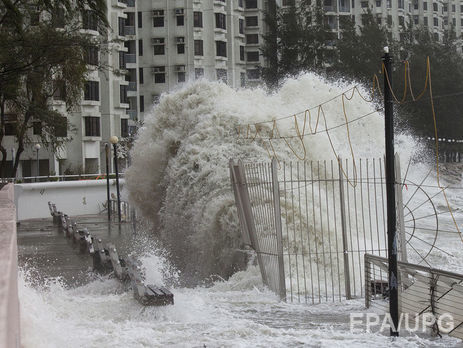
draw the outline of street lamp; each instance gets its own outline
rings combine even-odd
[[[105,145],[106,163],[106,174],[107,194],[107,203],[108,217],[108,221],[110,221],[111,217],[111,210],[110,191],[110,184],[109,177],[110,169],[109,171],[110,155],[110,146],[107,142]]]
[[[39,151],[41,147],[41,146],[38,142],[34,147],[36,151],[37,168],[36,177],[35,181],[37,182],[37,178],[39,175]]]
[[[117,144],[119,140],[117,136],[111,136],[109,140],[113,145],[114,155],[114,162],[116,178],[117,199],[118,214],[118,218],[119,224],[121,221],[121,211],[120,200],[119,179],[118,167],[117,156]]]

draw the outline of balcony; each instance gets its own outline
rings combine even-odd
[[[127,36],[131,36],[136,35],[136,33],[135,26],[125,26],[124,29],[124,34]]]
[[[128,87],[128,91],[137,91],[137,82],[129,81]]]
[[[136,54],[132,54],[126,53],[125,56],[125,63],[128,64],[135,64],[136,62]]]

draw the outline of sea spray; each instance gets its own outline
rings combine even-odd
[[[178,266],[187,281],[202,279],[212,274],[218,274],[226,278],[246,264],[245,254],[239,251],[241,247],[239,228],[234,206],[234,200],[230,185],[228,164],[230,159],[240,159],[251,162],[269,161],[269,142],[239,138],[236,132],[237,126],[283,118],[277,122],[281,136],[296,136],[295,114],[312,107],[310,125],[314,131],[319,117],[317,135],[308,135],[308,123],[302,146],[300,140],[289,139],[292,150],[284,140],[273,140],[272,145],[279,160],[295,160],[303,155],[305,147],[307,160],[332,159],[339,155],[344,158],[382,156],[384,145],[383,120],[381,114],[375,111],[377,105],[366,101],[355,92],[351,100],[345,99],[343,108],[342,93],[351,99],[352,85],[330,83],[315,74],[309,73],[286,81],[280,90],[268,95],[262,88],[235,90],[221,83],[202,81],[189,84],[178,91],[163,95],[159,103],[145,119],[145,123],[132,150],[132,166],[127,171],[126,175],[130,198],[142,213],[143,217],[152,221],[158,235],[170,253],[172,261]],[[262,134],[268,134],[273,125],[269,122],[260,124]],[[322,108],[327,122],[315,106],[329,100]],[[303,124],[303,115],[298,115],[299,127]],[[255,129],[251,127],[248,135],[252,136]],[[368,94],[360,88],[364,98]],[[330,129],[328,138],[325,126]],[[347,132],[346,120],[350,122]]]

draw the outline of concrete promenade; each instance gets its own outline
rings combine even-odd
[[[14,185],[8,184],[1,189],[0,194],[0,264],[2,268],[0,272],[0,347],[20,347],[19,303],[18,299],[17,262],[16,214],[16,209],[14,203]]]
[[[18,242],[19,266],[23,267],[27,265],[27,269],[34,283],[40,283],[46,279],[59,277],[63,284],[70,287],[81,285],[97,276],[92,271],[92,259],[89,254],[80,252],[79,247],[70,239],[66,238],[57,225],[53,224],[52,217],[42,219],[33,219],[21,221],[17,234]],[[134,238],[136,232],[133,223],[126,223],[108,222],[106,214],[100,215],[90,215],[71,217],[72,222],[77,222],[79,227],[87,228],[93,237],[99,238],[105,243],[114,243],[120,254],[125,256],[132,250]]]

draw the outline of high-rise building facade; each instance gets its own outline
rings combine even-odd
[[[75,133],[69,134],[72,138],[59,153],[50,153],[43,149],[39,150],[39,164],[36,160],[37,151],[32,145],[23,155],[18,176],[34,176],[39,174],[90,173],[104,173],[105,144],[112,134],[123,139],[135,131],[162,93],[168,92],[189,81],[200,78],[223,81],[235,88],[257,85],[261,82],[260,71],[266,64],[262,52],[266,31],[265,14],[268,8],[268,0],[108,0],[108,45],[101,50],[92,49],[86,54],[90,70],[80,106],[67,116]],[[444,31],[452,27],[460,37],[463,23],[463,0],[323,0],[325,22],[338,37],[342,37],[339,23],[342,16],[350,16],[358,26],[362,26],[362,17],[368,10],[399,40],[402,28],[410,22],[428,28],[436,38],[442,39]],[[91,35],[107,35],[99,32],[90,14],[83,14],[83,31]],[[66,115],[66,108],[57,94],[53,106]],[[275,0],[278,7],[284,8],[299,0]],[[6,136],[5,148],[14,149],[14,137]],[[13,152],[8,155],[10,165]],[[103,64],[107,69],[96,69]]]

